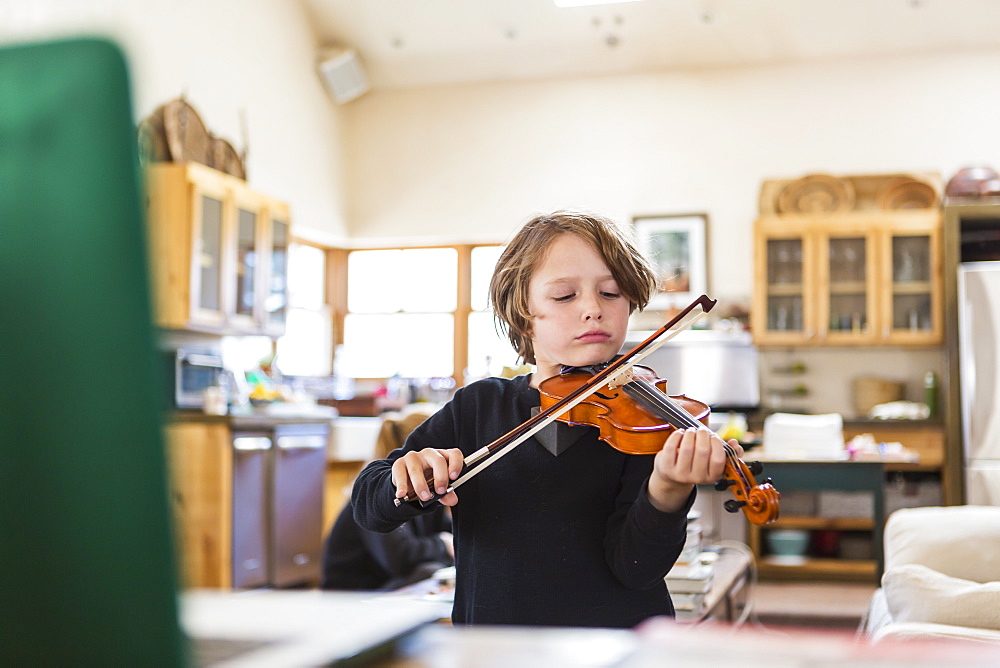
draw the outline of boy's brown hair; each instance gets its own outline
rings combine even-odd
[[[630,312],[643,309],[655,293],[658,287],[655,273],[647,259],[640,253],[621,227],[609,219],[594,214],[570,211],[557,211],[550,214],[536,216],[522,227],[507,246],[497,263],[490,284],[490,300],[500,329],[505,332],[515,350],[525,363],[536,363],[531,336],[531,322],[533,318],[528,306],[528,287],[535,269],[543,259],[552,241],[558,236],[565,233],[575,234],[592,244],[608,266],[622,294],[630,302]]]

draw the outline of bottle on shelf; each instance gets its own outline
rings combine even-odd
[[[929,412],[929,417],[936,417],[938,413],[938,393],[937,378],[934,371],[929,370],[925,375],[924,380],[924,403],[928,406]]]

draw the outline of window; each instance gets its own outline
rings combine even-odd
[[[300,243],[292,243],[289,247],[288,282],[289,294],[289,309],[287,314],[285,335],[277,340],[277,366],[284,375],[325,377],[332,373],[332,353],[333,339],[331,310],[327,302],[325,285],[327,268],[326,252],[321,248]]]
[[[505,247],[499,246],[480,246],[472,248],[470,266],[471,270],[470,291],[471,311],[468,318],[468,354],[466,374],[469,379],[500,374],[504,366],[516,366],[517,356],[505,335],[501,335],[497,327],[491,306],[488,302],[489,285],[496,263]]]
[[[348,257],[347,301],[348,311],[344,321],[343,359],[338,361],[338,369],[350,377],[389,377],[395,375],[412,378],[453,376],[454,314],[457,304],[458,254],[455,248],[428,248],[352,251]]]
[[[343,347],[338,350],[338,372],[354,378],[386,378],[396,374],[408,378],[454,377],[458,382],[499,372],[506,365],[513,365],[517,359],[506,339],[497,335],[488,301],[488,284],[502,246],[456,246],[439,248],[403,248],[350,251],[347,255],[346,282],[346,309],[343,321]]]

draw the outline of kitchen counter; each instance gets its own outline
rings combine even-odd
[[[177,410],[169,413],[167,419],[171,422],[197,422],[227,424],[239,429],[268,427],[281,424],[310,424],[331,422],[337,419],[337,414],[320,411],[282,414],[262,411],[255,411],[251,413],[243,414],[209,415],[197,410]]]
[[[939,428],[943,427],[943,422],[940,418],[920,419],[881,419],[862,417],[850,417],[844,416],[844,426],[859,427],[869,426],[873,428],[884,427],[906,427],[915,429],[934,428]]]

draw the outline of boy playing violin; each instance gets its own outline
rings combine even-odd
[[[510,379],[486,378],[458,390],[451,401],[414,431],[401,449],[365,467],[352,489],[356,519],[364,528],[388,532],[412,517],[430,510],[417,503],[393,503],[414,493],[425,501],[443,493],[439,502],[452,508],[457,578],[452,619],[455,624],[494,624],[629,628],[650,617],[675,613],[664,580],[686,540],[686,516],[694,500],[696,484],[712,483],[723,476],[726,460],[723,442],[709,430],[674,430],[656,455],[626,455],[599,441],[597,428],[552,423],[455,491],[444,493],[462,471],[465,457],[528,420],[540,403],[538,385],[568,367],[606,364],[618,354],[626,335],[630,313],[645,306],[656,290],[655,272],[614,222],[590,214],[558,212],[533,218],[515,236],[498,261],[489,290],[495,313],[520,357],[537,367],[533,374]]]

